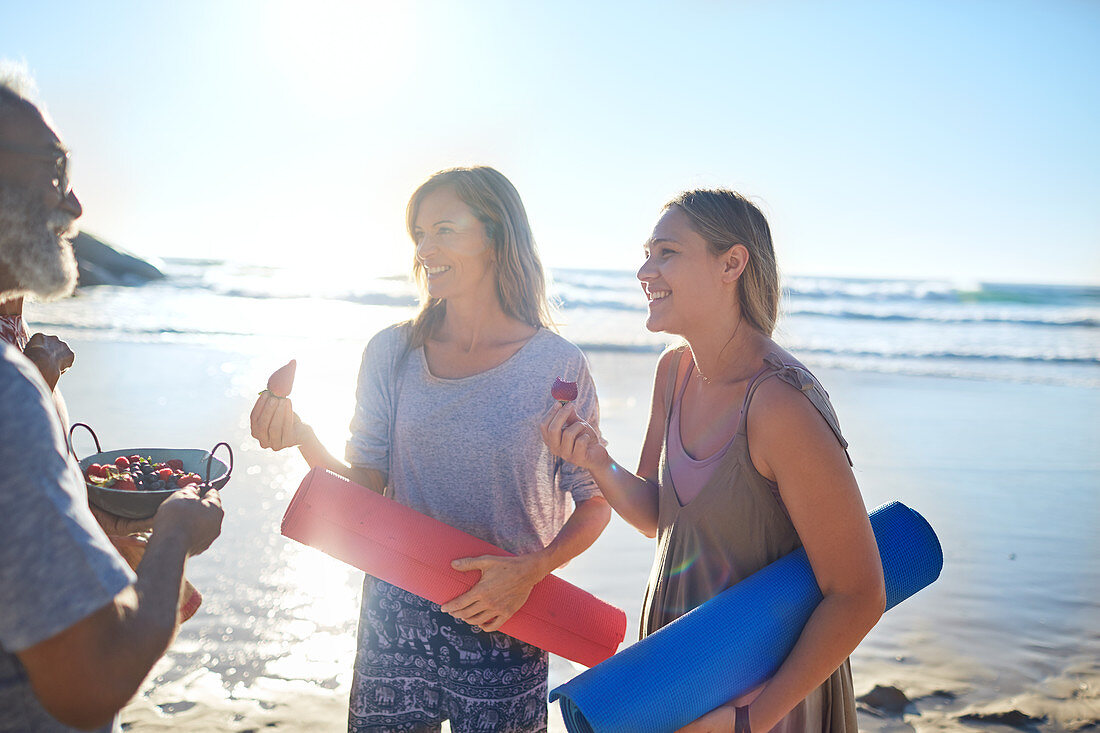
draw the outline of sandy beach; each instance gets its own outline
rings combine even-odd
[[[1077,731],[1100,727],[1100,541],[1095,530],[1100,513],[1100,429],[1093,418],[1100,408],[1100,389],[819,369],[818,375],[833,395],[868,508],[897,498],[923,513],[937,530],[946,554],[940,581],[887,614],[852,657],[857,695],[884,687],[860,707],[860,728],[871,731],[982,730]],[[188,575],[206,599],[122,716],[127,730],[278,731],[344,730],[361,573],[278,535],[280,516],[307,467],[294,450],[276,453],[260,450],[248,436],[247,412],[271,369],[293,356],[299,363],[294,405],[334,453],[342,453],[362,341],[223,339],[213,345],[87,340],[65,332],[78,360],[62,384],[73,420],[92,424],[105,447],[208,447],[225,439],[237,455],[234,477],[224,492],[226,518],[222,537],[210,551],[190,563]],[[601,397],[602,427],[616,458],[628,465],[635,463],[649,407],[653,354],[593,352],[589,355]],[[626,610],[632,641],[653,551],[650,542],[616,519],[592,549],[559,574]],[[579,671],[563,659],[552,659],[551,686]],[[77,436],[79,455],[92,451],[90,441]],[[565,730],[554,706],[551,730]]]
[[[71,420],[92,426],[103,450],[233,448],[221,537],[185,569],[203,600],[119,716],[126,732],[337,733],[346,730],[364,573],[279,533],[283,516],[309,467],[296,449],[270,452],[250,437],[250,412],[270,373],[296,358],[293,407],[334,457],[344,457],[363,348],[382,329],[415,316],[424,297],[447,301],[445,364],[462,370],[516,332],[498,316],[552,324],[590,359],[608,450],[621,465],[635,470],[649,417],[655,364],[675,337],[646,327],[667,328],[735,354],[762,329],[813,372],[830,393],[868,512],[897,500],[927,518],[944,550],[941,577],[885,614],[850,656],[861,732],[1100,733],[1100,93],[1100,0],[977,2],[387,2],[234,0],[158,2],[0,0],[0,288],[5,314],[70,345],[76,361],[58,383]],[[405,475],[463,493],[452,505],[519,515],[514,487],[475,478],[471,466],[505,474],[517,454],[493,450],[525,428],[483,428],[463,410],[486,406],[487,427],[519,413],[517,397],[470,383],[425,387],[418,445]],[[597,542],[556,574],[626,612],[632,645],[657,544],[614,516]],[[814,515],[798,525],[842,547],[845,532],[824,517],[830,499],[811,488]],[[535,518],[478,523],[541,535],[562,508],[542,495]],[[374,688],[375,704],[396,711],[424,691],[407,684]],[[21,723],[3,712],[27,685],[9,674],[0,684],[0,733]],[[79,283],[71,295],[39,301],[63,290],[70,224]],[[576,663],[550,656],[550,690],[584,672]],[[40,597],[43,620],[62,619],[50,604],[74,580],[57,573],[57,587]],[[409,609],[395,608],[399,651],[410,650]],[[39,640],[25,627],[4,637],[3,653]],[[448,659],[472,664],[473,646],[449,641]],[[718,419],[696,421],[686,423],[717,444]],[[76,433],[74,450],[81,459],[96,451],[91,435]],[[685,550],[669,574],[707,564]],[[549,707],[549,732],[567,733],[557,702]],[[103,680],[132,644],[112,644]],[[74,683],[71,715],[93,715]],[[805,477],[811,451],[800,461],[771,462]],[[462,406],[436,410],[442,392],[461,393]],[[708,628],[698,644],[734,654]],[[651,696],[633,687],[625,701],[643,711]],[[549,390],[557,368],[531,358]],[[421,703],[454,709],[451,699],[422,694]],[[693,649],[676,650],[682,661],[702,667]],[[702,386],[704,408],[724,391]],[[7,538],[24,559],[35,549]],[[476,720],[492,728],[496,708]]]

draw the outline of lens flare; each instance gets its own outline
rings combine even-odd
[[[698,549],[682,558],[674,565],[669,568],[669,576],[676,576],[688,571],[695,563],[699,557]]]

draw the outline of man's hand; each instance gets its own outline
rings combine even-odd
[[[55,336],[49,336],[42,333],[35,333],[30,339],[23,352],[26,357],[36,365],[50,390],[54,389],[62,373],[71,367],[75,358],[73,353],[66,343]]]
[[[470,590],[441,606],[443,611],[487,631],[496,631],[525,603],[534,585],[550,572],[540,554],[534,553],[529,555],[511,556],[486,556],[456,559],[451,566],[460,571],[481,570],[481,578]]]
[[[201,499],[193,485],[175,492],[162,503],[153,519],[153,538],[164,537],[179,537],[184,543],[189,557],[200,554],[210,546],[220,533],[223,514],[219,492],[215,489],[210,489]]]
[[[153,520],[153,532],[136,572],[137,582],[121,591],[111,602],[51,637],[18,653],[35,693],[44,708],[59,721],[82,729],[96,728],[107,722],[132,696],[169,645],[178,625],[179,600],[186,557],[198,554],[207,548],[220,532],[222,513],[218,491],[211,490],[201,499],[193,486],[173,493],[159,508]]]

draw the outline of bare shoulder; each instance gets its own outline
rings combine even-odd
[[[676,368],[686,351],[690,355],[687,344],[668,349],[660,356],[656,368],[651,399],[650,420],[646,443],[663,438],[663,429],[661,429],[667,416],[667,407],[666,402],[669,385],[676,379]]]
[[[663,395],[669,380],[675,378],[674,372],[676,367],[680,362],[682,355],[689,351],[688,346],[686,344],[674,347],[666,350],[662,353],[658,361],[655,374],[655,392]]]
[[[759,385],[750,403],[747,421],[751,431],[750,441],[754,438],[768,442],[775,438],[794,435],[806,437],[818,434],[832,438],[831,430],[827,422],[814,405],[800,389],[777,377],[767,379]]]
[[[640,456],[637,475],[652,483],[656,484],[659,472],[659,463],[664,437],[664,427],[667,417],[666,397],[669,385],[675,378],[676,365],[680,363],[683,354],[688,351],[687,344],[666,350],[660,357],[657,363],[651,400],[650,415],[645,438]]]
[[[770,353],[778,355],[781,361],[785,364],[798,366],[805,368],[800,360],[788,351],[777,344],[772,340],[768,338],[767,345],[767,349]]]

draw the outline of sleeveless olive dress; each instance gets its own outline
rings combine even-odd
[[[749,457],[746,418],[752,397],[759,385],[774,377],[802,392],[823,416],[843,447],[848,448],[825,390],[801,364],[783,362],[775,352],[764,358],[764,369],[751,381],[742,408],[736,435],[711,477],[693,500],[683,506],[676,493],[667,462],[668,431],[676,388],[690,355],[684,347],[673,360],[673,374],[665,394],[666,416],[665,439],[660,462],[659,512],[656,557],[646,592],[641,621],[641,636],[645,637],[760,569],[802,545],[775,485],[756,471]],[[771,730],[782,733],[857,732],[856,711],[849,662],[845,663]]]

